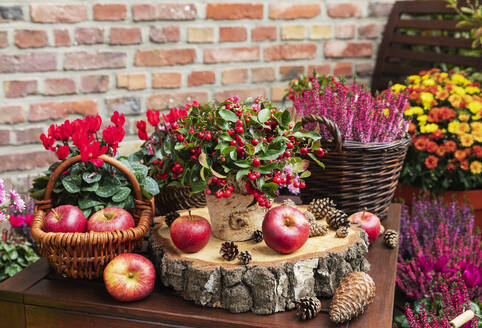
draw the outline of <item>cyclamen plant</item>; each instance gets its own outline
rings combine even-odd
[[[404,119],[403,115],[407,100],[407,95],[394,93],[389,90],[374,96],[362,85],[355,83],[347,85],[339,81],[328,83],[321,89],[317,79],[312,79],[312,89],[300,94],[295,95],[294,106],[296,113],[305,116],[312,114],[320,115],[330,119],[337,124],[344,140],[351,141],[357,141],[365,143],[374,142],[389,142],[400,139],[406,134],[409,122]],[[325,136],[331,137],[323,127],[321,131]]]
[[[156,179],[160,187],[182,185],[191,187],[193,193],[204,192],[220,198],[230,198],[237,183],[244,183],[248,192],[253,195],[260,206],[271,207],[270,198],[275,198],[280,188],[287,187],[294,193],[305,187],[304,179],[311,174],[306,170],[309,164],[308,160],[301,158],[309,156],[320,165],[322,164],[313,153],[321,157],[324,153],[320,146],[320,136],[314,132],[303,131],[300,123],[293,125],[289,111],[281,111],[266,99],[258,98],[242,102],[238,97],[231,97],[220,103],[201,104],[194,102],[183,109],[176,108],[163,115],[165,123],[161,123],[159,111],[147,110],[147,120],[156,130],[150,138],[146,132],[146,121],[139,121],[137,125],[139,138],[145,141],[142,153],[144,163],[150,167],[150,175]]]

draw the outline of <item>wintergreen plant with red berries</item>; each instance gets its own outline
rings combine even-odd
[[[145,142],[140,152],[136,153],[136,159],[141,159],[150,169],[150,176],[154,177],[161,188],[168,186],[190,186],[193,193],[205,192],[220,198],[230,198],[236,188],[235,184],[243,184],[260,206],[271,207],[270,199],[276,197],[280,188],[286,188],[295,193],[305,186],[304,178],[309,176],[307,156],[322,166],[318,157],[322,157],[324,152],[320,145],[320,136],[316,132],[303,130],[300,123],[295,124],[291,122],[291,116],[288,110],[279,110],[267,99],[259,98],[242,101],[236,96],[219,103],[200,104],[195,102],[182,108],[171,109],[169,113],[162,115],[162,123],[159,111],[147,110],[147,122],[154,128],[154,132],[150,137],[147,133],[147,124],[144,120],[137,122],[138,137]]]

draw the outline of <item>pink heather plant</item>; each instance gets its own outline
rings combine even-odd
[[[296,113],[305,116],[312,114],[322,115],[334,121],[338,126],[344,140],[351,141],[359,141],[364,143],[373,142],[390,142],[402,138],[408,129],[409,122],[404,120],[403,115],[407,100],[407,95],[402,93],[393,93],[389,90],[374,96],[363,86],[355,83],[349,86],[337,81],[330,82],[320,90],[318,79],[313,79],[311,89],[301,94],[297,94],[294,99],[294,106]],[[321,127],[321,131],[326,137],[330,137],[325,129]]]

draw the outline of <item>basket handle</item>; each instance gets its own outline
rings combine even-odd
[[[128,167],[123,164],[119,161],[111,157],[104,155],[98,156],[98,158],[120,170],[128,179],[130,182],[134,191],[134,198],[139,201],[143,201],[143,199],[141,191],[140,186],[134,174],[130,171]],[[46,189],[44,196],[44,200],[50,200],[53,189],[56,181],[63,172],[68,168],[77,163],[81,161],[81,156],[77,155],[68,159],[60,164],[54,171],[50,177]]]
[[[333,137],[334,137],[335,145],[335,149],[338,153],[342,151],[342,147],[343,141],[338,125],[333,121],[325,117],[320,115],[310,114],[311,115],[304,116],[302,120],[302,125],[304,125],[308,123],[317,123],[325,125],[328,130]]]

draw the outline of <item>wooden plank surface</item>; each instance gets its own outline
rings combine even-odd
[[[256,315],[251,313],[233,314],[221,309],[215,309],[198,306],[175,295],[168,289],[159,287],[147,298],[139,302],[121,303],[114,300],[106,291],[101,281],[92,281],[52,278],[45,273],[42,279],[29,287],[23,292],[26,307],[25,314],[27,327],[66,327],[65,322],[73,322],[86,327],[148,327],[152,326],[169,327],[326,327],[356,327],[387,328],[391,327],[395,281],[397,252],[384,247],[380,239],[370,248],[368,257],[371,267],[370,275],[374,278],[377,288],[377,292],[374,303],[370,305],[366,314],[349,324],[337,325],[330,322],[326,313],[322,313],[312,320],[306,322],[298,321],[293,311],[264,316]],[[388,219],[383,222],[386,228],[399,229],[399,220],[400,206],[397,204],[390,207]],[[39,262],[34,266],[24,271],[26,276],[43,271],[44,262]],[[0,283],[0,301],[3,294],[9,290]],[[18,286],[9,281],[5,286]],[[329,300],[323,300],[324,306],[329,305]],[[31,277],[29,281],[36,280]]]

